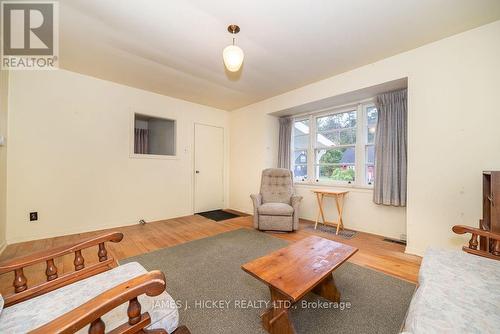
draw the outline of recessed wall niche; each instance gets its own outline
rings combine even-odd
[[[174,156],[176,155],[176,120],[139,114],[134,114],[134,153],[140,155],[151,155]]]

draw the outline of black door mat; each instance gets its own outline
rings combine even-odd
[[[221,210],[215,210],[211,211],[203,212],[197,213],[197,214],[209,219],[216,221],[221,221],[234,218],[239,217],[238,215],[225,211]]]

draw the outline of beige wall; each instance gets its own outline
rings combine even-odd
[[[405,208],[399,208],[384,206],[380,206],[373,203],[372,199],[373,193],[371,189],[353,188],[347,188],[336,187],[336,189],[347,190],[349,191],[344,203],[343,216],[343,221],[347,228],[385,236],[396,239],[400,239],[406,232],[406,212]],[[316,221],[318,207],[316,198],[311,191],[313,189],[329,189],[329,187],[320,187],[312,185],[296,185],[296,192],[303,197],[300,216],[303,218]],[[333,198],[324,198],[325,218],[328,220],[337,220],[337,213],[335,204]]]
[[[500,145],[498,99],[500,95],[500,20],[490,24],[451,37],[315,83],[240,109],[231,114],[231,155],[230,198],[232,207],[247,211],[251,210],[251,203],[247,195],[258,190],[260,169],[276,165],[277,135],[277,120],[267,114],[280,110],[371,86],[408,76],[409,95],[408,100],[409,126],[408,206],[406,211],[397,208],[373,207],[368,196],[364,194],[350,196],[346,209],[346,226],[355,226],[362,230],[392,236],[406,229],[408,240],[407,253],[423,254],[427,246],[449,247],[457,249],[464,239],[453,235],[450,228],[455,224],[477,225],[481,214],[481,170],[500,169],[500,154],[496,154]],[[308,196],[303,211],[307,218],[311,218],[313,201]],[[347,217],[349,210],[353,216]]]
[[[18,71],[10,75],[9,146],[8,168],[9,174],[7,239],[8,243],[137,223],[140,218],[150,221],[193,214],[193,140],[194,122],[216,125],[226,128],[226,150],[228,150],[227,112],[132,88],[66,71]],[[131,131],[133,127],[133,112],[177,120],[178,143],[178,155],[176,159],[145,159],[131,158]],[[39,211],[39,221],[35,223],[28,222],[29,211]]]
[[[7,195],[7,146],[0,146],[0,253],[6,245],[6,230],[7,208],[6,202],[7,200],[6,193]],[[0,71],[0,135],[7,139],[8,103],[8,71]]]
[[[231,139],[230,152],[231,156],[230,165],[230,207],[243,212],[252,213],[253,207],[249,195],[259,191],[261,173],[263,169],[277,165],[277,154],[279,126],[277,118],[267,114],[282,109],[283,104],[278,104],[273,107],[273,103],[267,100],[265,101],[230,113],[231,124],[230,122]],[[400,208],[377,206],[371,201],[372,191],[367,189],[351,189],[345,204],[344,219],[349,228],[400,239],[401,235],[406,233],[406,209]],[[297,185],[296,192],[304,197],[301,207],[300,217],[315,221],[317,210],[316,200],[311,191],[313,187],[305,185]],[[335,220],[337,216],[333,203],[328,198],[325,207],[325,214],[328,219]]]
[[[407,252],[421,254],[430,245],[457,248],[464,241],[450,232],[453,224],[476,224],[481,215],[481,170],[500,169],[500,155],[495,154],[500,146],[498,100],[500,93],[500,20],[493,23],[327,79],[229,113],[65,71],[19,71],[9,74],[9,156],[5,159],[6,147],[0,147],[0,210],[0,241],[5,234],[2,228],[2,215],[7,217],[7,242],[13,242],[137,223],[137,219],[153,220],[192,214],[192,175],[193,133],[194,122],[223,126],[226,130],[226,144],[231,137],[230,158],[229,207],[248,212],[252,210],[249,194],[258,191],[261,169],[277,165],[278,121],[269,113],[408,76],[409,96],[409,130],[408,209],[376,206],[372,204],[370,190],[353,189],[346,204],[346,226],[360,230],[395,237],[406,231],[408,238]],[[178,159],[130,159],[130,131],[133,112],[178,119]],[[297,191],[305,196],[301,216],[311,219],[315,217],[315,204],[308,188],[300,186]],[[5,124],[6,79],[1,75],[0,125]],[[28,211],[39,211],[39,222],[28,223]],[[6,188],[5,161],[9,171],[6,199],[1,200]],[[8,211],[1,206],[8,201]],[[231,135],[227,134],[229,118]]]

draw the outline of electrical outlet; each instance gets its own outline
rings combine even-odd
[[[30,212],[29,214],[29,218],[30,222],[37,221],[38,219],[38,212]]]

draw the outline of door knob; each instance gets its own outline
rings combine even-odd
[[[196,170],[195,173],[198,174],[201,172],[198,170]]]

